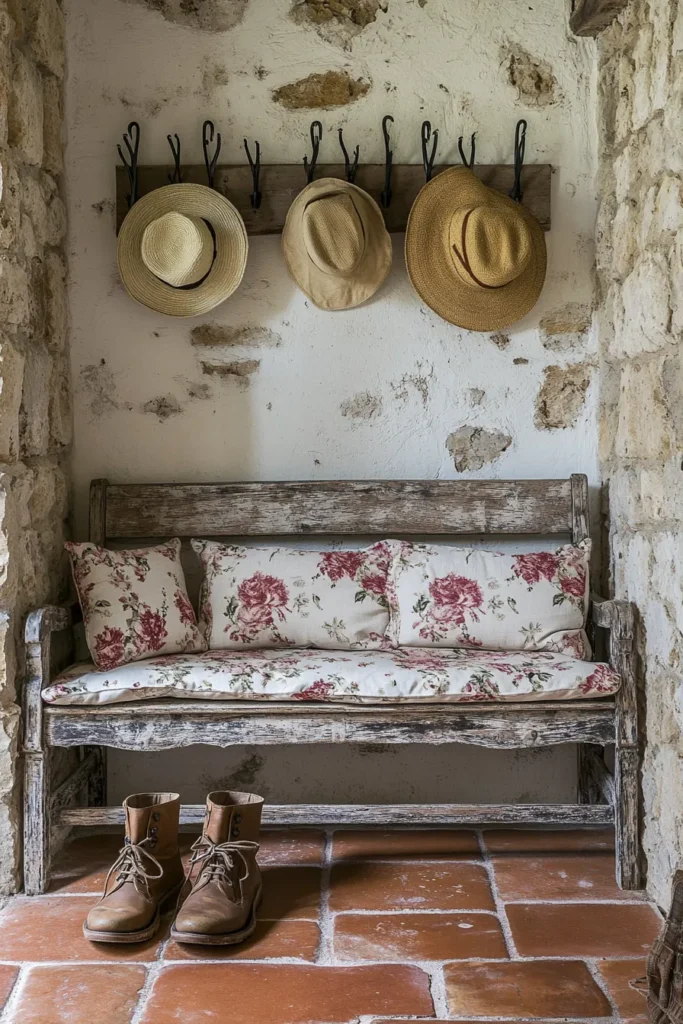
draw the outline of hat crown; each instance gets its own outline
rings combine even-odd
[[[347,193],[338,192],[324,195],[308,204],[303,215],[303,235],[305,247],[310,258],[320,270],[326,273],[340,275],[351,274],[361,261],[365,247],[365,236],[362,222],[351,196]]]
[[[476,205],[458,209],[451,220],[449,231],[451,251],[457,271],[466,283],[478,288],[502,288],[520,277],[528,267],[532,258],[532,238],[525,220],[518,210],[486,205]]]
[[[206,276],[213,260],[213,240],[207,224],[200,218],[183,214],[177,211],[171,211],[150,222],[144,231],[141,244],[141,257],[148,270],[161,280],[174,287],[180,287],[196,283]]]

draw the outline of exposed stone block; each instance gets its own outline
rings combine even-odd
[[[23,266],[16,260],[6,255],[0,254],[0,323],[18,326],[28,324],[31,313],[31,300],[28,275]]]
[[[126,2],[139,4],[162,15],[168,21],[210,32],[222,32],[230,29],[241,22],[248,4],[250,0],[126,0]]]
[[[22,456],[26,457],[46,454],[50,447],[50,431],[49,416],[53,363],[51,356],[42,343],[34,343],[27,347],[20,418],[20,444]]]
[[[594,368],[589,363],[576,363],[565,367],[555,365],[544,367],[544,379],[536,401],[535,423],[538,428],[544,430],[564,429],[574,426],[578,421],[584,406],[586,393],[590,384]]]
[[[670,455],[673,439],[668,417],[662,381],[663,359],[652,358],[647,360],[632,361],[625,364],[622,369],[619,404],[619,420],[615,444],[615,452],[618,457],[638,460],[665,459]]]
[[[15,149],[22,160],[29,164],[40,165],[43,155],[43,87],[41,75],[37,69],[25,55],[19,51],[15,51],[11,74],[8,133],[9,144]]]
[[[461,472],[478,470],[495,461],[509,448],[512,442],[512,437],[500,431],[490,431],[480,427],[463,425],[450,435],[446,441],[446,447],[452,456],[456,470]]]
[[[668,266],[662,256],[647,252],[624,282],[622,293],[622,307],[616,311],[615,334],[611,353],[616,356],[630,356],[656,351],[675,342],[670,332],[671,316],[671,291]]]
[[[57,0],[31,0],[25,5],[28,11],[27,22],[25,29],[30,46],[37,62],[54,75],[62,76],[64,68],[64,17]]]
[[[24,368],[24,353],[13,338],[0,334],[0,462],[7,463],[16,461],[19,456],[19,419],[22,396]]]
[[[0,249],[11,249],[15,247],[21,232],[21,209],[20,204],[21,190],[20,179],[17,171],[7,152],[0,157]]]
[[[329,109],[350,104],[364,97],[370,89],[370,83],[361,79],[354,79],[345,71],[330,71],[323,73],[315,73],[273,91],[273,100],[288,109]]]
[[[63,167],[63,144],[62,135],[63,113],[62,83],[55,75],[47,74],[43,76],[43,141],[44,145],[43,164],[45,170],[55,175],[61,174]]]
[[[50,348],[57,351],[63,351],[66,345],[68,322],[68,304],[66,278],[66,269],[63,258],[58,252],[50,251],[45,254],[44,263],[46,330],[45,340]]]

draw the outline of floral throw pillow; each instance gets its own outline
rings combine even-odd
[[[390,645],[386,637],[389,620],[387,582],[391,556],[390,543],[381,542],[364,549],[326,551],[285,548],[244,547],[194,539],[192,545],[200,557],[204,571],[200,603],[200,629],[211,649],[235,649],[281,647],[313,647],[331,649],[378,649]]]
[[[588,607],[590,540],[576,546],[564,546],[555,551],[514,554],[497,553],[476,549],[396,543],[390,590],[391,620],[389,636],[400,646],[472,647],[495,650],[545,650],[578,658],[590,658],[590,648],[584,629]]]
[[[90,543],[69,543],[65,545],[71,557],[73,576],[82,608],[87,642],[93,660],[99,669],[107,670],[155,655],[204,651],[206,645],[198,629],[195,614],[187,593],[180,557],[181,540],[175,539],[150,549],[109,550]]]

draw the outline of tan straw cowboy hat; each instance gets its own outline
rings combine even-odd
[[[231,203],[216,191],[203,185],[186,183],[164,186],[141,197],[133,206],[125,218],[118,237],[117,260],[123,284],[134,299],[159,312],[182,317],[196,316],[207,312],[229,297],[241,282],[247,262],[248,240],[242,217]]]
[[[284,258],[292,278],[320,309],[337,310],[355,307],[369,299],[383,283],[391,267],[392,247],[380,208],[368,194],[353,184],[336,178],[323,178],[310,183],[294,200],[287,215],[282,238]]]
[[[410,280],[423,301],[444,320],[471,331],[491,331],[510,326],[528,313],[538,300],[545,280],[547,257],[543,230],[533,216],[517,202],[483,185],[467,167],[454,167],[441,172],[422,188],[410,212],[405,243],[405,257]]]

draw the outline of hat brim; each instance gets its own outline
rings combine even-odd
[[[405,259],[411,283],[424,302],[443,319],[455,325],[471,331],[491,331],[510,326],[526,315],[536,303],[541,293],[546,276],[547,256],[543,230],[531,213],[510,198],[487,187],[466,167],[454,167],[441,172],[422,188],[410,212],[405,238]],[[509,284],[495,290],[474,287],[465,283],[456,270],[450,253],[449,230],[452,218],[458,209],[472,205],[487,205],[493,207],[513,209],[524,218],[531,235],[531,260],[523,273]]]
[[[192,317],[208,312],[229,297],[240,284],[246,267],[248,248],[246,228],[239,212],[227,199],[214,190],[199,184],[185,183],[164,186],[141,197],[129,211],[121,227],[117,247],[117,261],[122,281],[129,294],[140,303],[159,312],[179,317]],[[194,288],[180,289],[167,284],[152,273],[143,262],[141,252],[143,233],[151,222],[171,211],[201,218],[210,223],[215,235],[216,255],[207,278]]]
[[[285,261],[291,276],[302,291],[320,308],[326,310],[342,310],[356,307],[370,299],[386,279],[392,263],[392,244],[380,209],[370,195],[351,183],[335,178],[321,178],[307,185],[294,200],[288,212],[283,230],[282,247]],[[324,272],[312,261],[307,252],[304,239],[304,213],[308,204],[332,192],[345,192],[350,195],[362,223],[365,239],[363,255],[351,274],[343,276]]]

